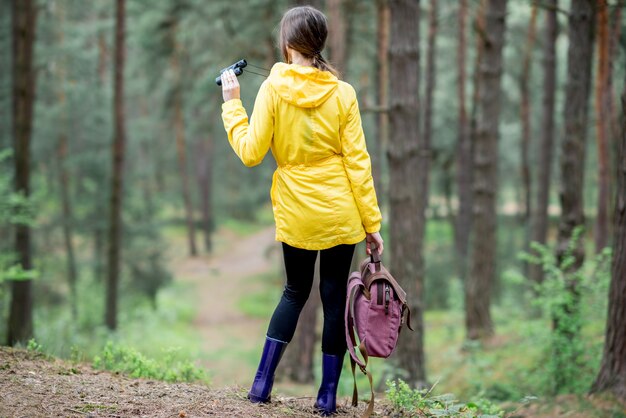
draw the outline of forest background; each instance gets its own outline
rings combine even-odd
[[[307,2],[328,14],[330,31],[325,54],[357,92],[383,216],[388,266],[409,293],[416,333],[404,333],[393,360],[372,363],[378,391],[387,391],[399,406],[412,392],[393,379],[400,378],[414,388],[430,387],[504,408],[512,401],[559,403],[558,396],[571,395],[564,403],[577,410],[597,408],[583,394],[608,390],[616,395],[615,412],[626,397],[626,343],[626,293],[624,103],[626,32],[623,2],[599,0],[460,0],[384,1],[328,0]],[[219,70],[244,57],[251,65],[240,78],[243,104],[251,112],[257,89],[274,62],[281,60],[277,45],[277,25],[285,9],[301,2],[279,1],[126,0],[89,2],[78,0],[1,0],[0,13],[0,341],[116,369],[133,358],[151,359],[130,370],[136,374],[175,380],[201,380],[214,385],[247,384],[255,369],[267,321],[282,291],[283,269],[273,237],[269,187],[275,163],[270,156],[253,169],[245,168],[230,149],[221,121],[221,89],[214,84]],[[279,390],[289,394],[308,393],[318,376],[320,300],[314,295],[305,308],[298,332],[286,355]],[[340,392],[350,394],[351,385],[346,371]]]

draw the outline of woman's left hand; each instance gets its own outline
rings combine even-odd
[[[224,102],[234,99],[240,99],[240,86],[238,82],[237,77],[232,69],[221,73],[222,90]]]
[[[379,255],[382,255],[384,250],[384,241],[379,231],[374,233],[366,233],[366,254],[371,255],[372,248],[378,249]]]

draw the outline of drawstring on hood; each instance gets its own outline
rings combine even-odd
[[[335,91],[338,85],[338,79],[331,73],[327,71],[321,71],[317,68],[279,62],[273,66],[268,79],[271,86],[274,90],[282,99],[291,104],[304,108],[312,108],[317,107],[325,102]]]

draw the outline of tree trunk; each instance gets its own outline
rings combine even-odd
[[[618,150],[618,160],[620,164],[617,170],[617,192],[614,215],[614,234],[612,270],[612,276],[609,293],[609,301],[605,342],[602,361],[598,375],[591,389],[594,392],[611,390],[621,401],[626,401],[626,86],[622,94],[622,132]]]
[[[569,26],[568,33],[569,41],[566,92],[564,111],[564,135],[561,152],[561,187],[560,191],[561,217],[559,224],[557,251],[557,259],[560,265],[568,251],[574,231],[585,224],[583,199],[583,184],[589,97],[591,85],[591,69],[593,46],[594,0],[572,0],[568,22]],[[572,277],[567,284],[571,301],[562,308],[569,317],[579,315],[580,288]],[[583,236],[581,236],[571,254],[574,259],[567,272],[577,271],[582,265],[584,258]],[[579,331],[571,327],[556,315],[553,322],[554,330],[565,338],[573,339]],[[567,358],[561,358],[564,367],[556,366],[555,382],[557,389],[566,384],[566,377],[561,371],[566,369],[566,363],[574,362],[577,353],[573,353]]]
[[[593,51],[593,15],[594,5],[592,0],[572,0],[572,10],[570,11],[568,35],[569,39],[566,93],[564,112],[564,128],[565,132],[561,152],[561,177],[560,196],[562,211],[559,228],[557,255],[561,258],[566,251],[575,228],[584,226],[583,184],[588,112],[588,104],[591,82],[591,63]],[[576,259],[572,269],[577,269],[582,265],[584,258],[584,250],[581,241],[574,255]]]
[[[388,107],[388,92],[389,70],[388,58],[389,38],[389,9],[388,0],[377,0],[377,55],[376,72],[377,70],[376,81],[377,86],[376,95],[376,105],[382,108]],[[373,176],[378,197],[379,204],[384,207],[386,199],[386,188],[382,180],[384,149],[386,149],[388,140],[388,116],[387,112],[378,112],[377,117],[374,152],[372,154],[372,166]]]
[[[73,217],[69,189],[69,176],[68,171],[65,167],[67,154],[68,142],[66,133],[62,132],[59,139],[58,149],[59,177],[62,205],[62,221],[64,242],[66,253],[67,274],[68,284],[70,291],[70,301],[72,317],[76,321],[78,317],[77,298],[77,274],[74,247],[73,244],[73,232],[72,223]],[[64,124],[60,128],[64,130]]]
[[[558,34],[558,23],[557,16],[558,0],[549,0],[545,11],[546,17],[544,39],[544,48],[543,69],[544,73],[543,86],[542,118],[541,122],[540,143],[537,149],[538,154],[536,160],[539,164],[534,212],[532,219],[532,229],[531,240],[542,244],[546,243],[549,220],[548,211],[554,147],[554,122],[556,79],[556,42]],[[533,283],[539,283],[543,281],[543,270],[541,265],[531,264],[529,268],[529,277]]]
[[[424,281],[423,244],[425,217],[424,211],[427,200],[427,190],[423,190],[424,182],[415,183],[415,179],[419,179],[428,163],[428,151],[419,132],[419,30],[420,12],[418,0],[391,0],[390,5],[390,25],[391,29],[389,54],[390,76],[390,104],[389,108],[390,134],[390,145],[387,153],[390,170],[390,187],[389,191],[390,215],[390,240],[391,270],[407,292],[415,331],[403,334],[399,342],[397,352],[398,366],[406,372],[405,378],[410,385],[421,386],[426,383],[426,376],[423,343],[423,285]]]
[[[13,70],[13,122],[15,177],[15,191],[27,198],[30,196],[30,148],[33,119],[34,99],[36,76],[34,68],[33,55],[36,27],[36,5],[34,0],[14,0],[12,4]],[[32,314],[33,307],[32,296],[32,280],[13,280],[11,284],[11,301],[8,327],[7,344],[26,343],[33,335],[33,327]],[[23,270],[32,270],[31,231],[28,223],[17,223],[15,227],[15,250],[18,262]]]
[[[94,281],[99,282],[103,281],[104,270],[103,255],[105,243],[104,242],[104,234],[101,227],[98,225],[96,225],[93,231],[93,267]]]
[[[328,46],[330,47],[330,59],[331,63],[340,73],[343,77],[347,69],[347,24],[343,8],[344,0],[327,0],[327,9],[328,19],[330,23],[329,30]]]
[[[117,0],[116,7],[114,74],[114,93],[113,104],[114,134],[112,150],[112,177],[110,207],[110,216],[108,246],[108,272],[106,302],[106,325],[111,330],[115,330],[117,325],[118,281],[119,283],[122,223],[121,218],[123,191],[123,174],[126,136],[124,106],[124,78],[125,56],[125,0]]]
[[[212,208],[212,176],[213,154],[213,138],[209,137],[204,140],[197,141],[196,164],[196,174],[198,185],[200,191],[202,220],[202,227],[204,238],[205,250],[210,253],[213,249],[212,238],[212,234],[214,227]]]
[[[98,36],[98,60],[97,64],[98,74],[98,78],[100,85],[104,85],[106,81],[106,70],[108,63],[108,50],[103,30]]]
[[[612,27],[610,36],[609,53],[609,68],[607,84],[607,113],[606,117],[609,119],[610,127],[609,133],[611,140],[612,147],[611,152],[616,158],[612,161],[614,167],[619,167],[620,161],[617,159],[620,134],[620,124],[618,112],[615,111],[616,105],[614,104],[615,100],[613,88],[613,65],[614,61],[619,55],[619,45],[621,33],[622,20],[621,13],[622,9],[619,7],[614,7],[612,15]]]
[[[472,222],[473,198],[472,184],[473,180],[473,163],[472,159],[473,151],[475,119],[478,100],[479,85],[478,70],[483,54],[482,42],[478,41],[473,82],[474,87],[472,101],[472,123],[470,128],[466,110],[466,73],[465,69],[466,55],[466,25],[468,5],[466,0],[461,0],[459,11],[459,38],[457,50],[459,109],[458,139],[456,153],[456,181],[459,205],[455,226],[455,249],[457,257],[457,270],[460,278],[464,283],[467,278],[469,242]],[[484,34],[484,0],[481,1],[476,19],[477,34]]]
[[[172,66],[175,74],[177,86],[174,95],[173,122],[175,133],[178,164],[181,181],[183,201],[184,205],[190,256],[194,257],[198,255],[195,237],[195,224],[193,214],[193,210],[189,178],[187,171],[187,157],[185,135],[185,128],[183,110],[183,95],[182,88],[183,78],[180,66],[179,51],[175,49],[172,59]]]
[[[531,17],[529,23],[527,36],[524,48],[522,69],[522,73],[520,79],[520,94],[521,98],[520,115],[522,129],[521,144],[521,174],[523,185],[523,210],[522,219],[524,225],[529,225],[531,214],[531,181],[529,153],[532,133],[531,120],[531,104],[530,89],[529,85],[531,77],[532,61],[532,54],[536,37],[537,6],[534,2],[531,9]],[[527,228],[526,239],[526,248],[528,248],[529,235]]]
[[[72,208],[70,198],[69,175],[66,165],[66,160],[68,151],[67,122],[66,96],[65,93],[65,72],[64,63],[59,61],[55,63],[58,88],[58,104],[60,108],[60,116],[58,121],[60,133],[57,148],[59,182],[61,197],[62,219],[62,226],[66,258],[68,286],[70,291],[70,304],[73,321],[77,321],[78,316],[76,283],[77,283],[77,274],[73,243],[72,212]],[[62,30],[65,20],[63,6],[58,5],[58,14],[59,30],[57,40],[62,47],[65,38]]]
[[[496,197],[498,185],[498,151],[499,123],[501,103],[502,50],[504,42],[505,26],[506,0],[487,0],[485,31],[483,39],[484,56],[480,69],[480,110],[478,119],[474,158],[474,217],[472,247],[472,261],[471,270],[465,288],[466,331],[468,339],[479,339],[493,335],[493,325],[490,313],[491,295],[495,280],[496,272],[497,224]]]
[[[597,211],[594,234],[596,252],[600,252],[608,245],[609,223],[609,152],[607,140],[607,135],[610,128],[610,117],[607,104],[609,84],[609,45],[610,47],[608,8],[606,0],[596,0],[596,8],[598,16],[598,60],[596,76],[595,106],[596,112],[596,136],[598,159],[598,192]]]
[[[104,281],[105,269],[105,241],[106,227],[102,222],[98,221],[93,223],[93,251],[92,255],[93,263],[93,277],[95,282],[99,283]],[[98,36],[98,59],[97,63],[98,83],[98,88],[102,89],[106,88],[107,77],[106,70],[108,65],[109,55],[109,51],[103,30]]]
[[[428,19],[429,24],[428,41],[426,60],[426,84],[424,108],[424,120],[422,149],[428,153],[431,153],[432,133],[433,109],[433,95],[436,84],[436,42],[438,31],[438,0],[430,0],[430,5]],[[422,190],[428,191],[428,167],[424,170],[425,178],[419,177],[423,183]],[[426,159],[428,163],[430,158]]]

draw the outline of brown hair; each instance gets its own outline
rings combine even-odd
[[[310,6],[300,6],[288,10],[283,16],[280,23],[279,42],[279,46],[282,54],[286,62],[289,62],[287,47],[288,47],[300,53],[306,58],[312,58],[312,65],[316,68],[323,71],[328,71],[338,77],[338,72],[326,61],[322,55],[328,33],[326,16],[318,10]]]

